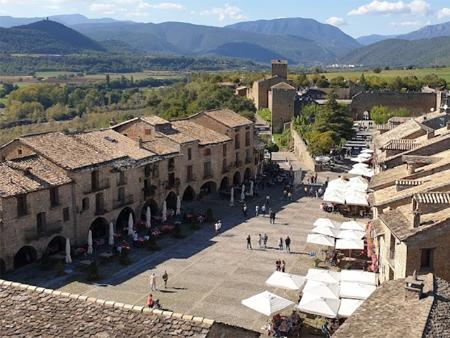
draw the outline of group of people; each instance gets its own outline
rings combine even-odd
[[[156,275],[154,272],[150,275],[149,282],[149,286],[152,292],[157,290],[156,278],[157,279]],[[162,279],[164,283],[164,287],[166,290],[167,286],[168,279],[169,277],[167,271],[164,271],[164,274],[162,275]]]
[[[290,248],[291,240],[289,236],[287,236],[284,240],[281,236],[278,243],[278,247],[280,251],[285,250],[286,250],[286,252],[290,253]],[[258,244],[260,249],[267,249],[268,237],[267,233],[264,233],[264,235],[260,234],[258,234]],[[248,235],[246,239],[247,249],[251,250],[253,249],[250,235]]]
[[[283,260],[277,259],[275,263],[276,267],[276,271],[285,272],[286,272],[286,262]]]

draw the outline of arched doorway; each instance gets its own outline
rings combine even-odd
[[[241,176],[239,171],[236,171],[233,177],[233,184],[234,186],[241,185]]]
[[[182,200],[184,202],[190,202],[194,200],[195,198],[195,193],[194,189],[190,186],[187,186],[183,193]]]
[[[229,181],[228,177],[224,177],[221,181],[219,189],[219,191],[228,191],[229,187]]]
[[[128,228],[129,216],[131,213],[133,216],[133,220],[135,220],[134,214],[133,210],[129,207],[127,207],[123,209],[122,210],[119,214],[116,221],[116,229],[115,229],[117,233],[124,232]]]
[[[104,238],[106,239],[109,233],[109,224],[107,220],[101,217],[100,217],[96,219],[91,223],[90,230],[92,231],[92,235],[93,239],[100,239]],[[87,241],[87,236],[86,239]]]
[[[167,209],[171,209],[175,211],[177,206],[177,194],[176,196],[175,192],[171,191],[167,196],[165,202],[166,200],[166,205]]]
[[[64,252],[65,250],[66,239],[62,236],[55,236],[49,243],[47,246],[46,253],[50,255],[55,254],[59,252]]]
[[[245,172],[244,173],[244,180],[248,180],[252,179],[253,175],[252,177],[252,170],[250,168],[246,168]]]
[[[3,276],[6,272],[6,264],[4,260],[2,259],[0,259],[0,276]]]
[[[211,193],[215,193],[217,190],[217,185],[216,183],[212,181],[208,181],[201,186],[200,190],[201,194],[206,195]]]
[[[37,259],[37,252],[35,248],[31,246],[24,246],[18,251],[14,257],[14,269],[17,269],[31,263],[35,262]]]

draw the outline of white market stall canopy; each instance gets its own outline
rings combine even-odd
[[[335,248],[337,249],[346,250],[344,249],[357,250],[363,250],[364,248],[364,241],[362,240],[355,240],[341,239],[337,239],[336,242]]]
[[[274,287],[279,288],[290,290],[302,290],[306,282],[306,278],[304,276],[296,275],[285,273],[279,271],[275,271],[266,281],[266,285]]]
[[[292,301],[276,295],[267,291],[261,293],[241,301],[241,304],[267,316],[271,316],[285,309],[294,305]]]
[[[338,312],[338,317],[342,318],[346,318],[350,317],[353,313],[363,302],[363,300],[353,299],[342,298],[340,304],[340,306]]]
[[[339,229],[340,225],[339,222],[333,221],[327,218],[319,218],[313,223],[314,227],[324,226],[336,229]]]
[[[328,270],[322,269],[310,268],[306,276],[306,279],[309,280],[325,283],[330,284],[339,284],[340,280],[340,273],[335,271]]]
[[[308,280],[305,285],[303,291],[303,295],[307,294],[309,295],[313,295],[319,298],[322,297],[322,298],[339,299],[340,295],[340,289],[339,284],[328,284],[312,280]]]
[[[356,240],[360,240],[365,237],[365,232],[356,230],[340,230],[337,234],[336,238],[341,239]]]
[[[365,225],[364,225],[353,220],[349,221],[347,221],[342,223],[340,229],[341,230],[352,230],[361,231],[365,231]]]
[[[361,206],[369,206],[367,195],[366,191],[367,191],[368,184],[366,180],[361,177],[356,177],[349,180],[339,178],[330,182],[324,194],[323,199],[324,201],[332,203],[352,205]]]
[[[338,311],[340,304],[340,299],[335,299],[319,298],[313,295],[305,294],[302,298],[297,308],[301,311],[307,313],[315,315],[322,316],[329,318],[337,318]]]
[[[338,233],[338,230],[325,226],[316,226],[310,231],[313,233],[320,234],[336,238]]]
[[[373,154],[374,151],[370,149],[364,149],[360,152],[363,153]]]
[[[332,237],[327,236],[319,234],[308,234],[307,239],[307,243],[325,246],[334,247],[335,245],[335,239]]]
[[[376,273],[360,270],[342,270],[340,276],[341,283],[342,282],[353,282],[371,285],[377,286],[377,275]]]
[[[340,297],[345,298],[358,299],[363,300],[367,299],[376,289],[376,286],[372,285],[358,283],[350,282],[342,282],[341,280],[340,289]]]
[[[368,168],[356,167],[358,168],[353,167],[348,173],[354,175],[360,175],[366,177],[373,177],[375,174],[373,169]]]

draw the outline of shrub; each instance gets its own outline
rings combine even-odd
[[[87,278],[85,278],[89,281],[96,281],[100,280],[101,277],[100,276],[96,262],[92,262],[88,267]]]
[[[257,114],[270,125],[272,124],[272,115],[271,111],[267,108],[264,108],[257,111]]]

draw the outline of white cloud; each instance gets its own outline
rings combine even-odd
[[[174,10],[181,10],[185,8],[181,5],[176,3],[166,2],[162,2],[164,3],[153,4],[155,5],[150,5],[152,9],[153,8],[159,9]]]
[[[429,3],[424,0],[414,0],[410,2],[399,1],[395,2],[385,1],[381,1],[375,0],[368,4],[359,7],[350,11],[347,15],[378,15],[401,14],[408,14],[425,16],[429,14],[431,9]]]
[[[327,19],[326,22],[327,23],[331,25],[339,27],[347,25],[347,23],[343,18],[339,17],[331,17]]]
[[[439,19],[446,18],[446,17],[450,17],[450,8],[442,8],[442,9],[438,11],[437,15]]]
[[[89,10],[93,12],[96,12],[108,15],[115,14],[118,10],[119,9],[116,4],[112,3],[94,3],[89,6]]]
[[[225,6],[223,7],[214,8],[200,12],[200,15],[207,16],[216,16],[218,17],[220,21],[231,20],[243,20],[249,18],[243,14],[241,9],[239,7],[230,5],[231,4],[225,4]]]
[[[150,3],[144,0],[112,0],[108,2],[93,2],[89,7],[89,11],[96,12],[107,15],[122,13],[129,17],[143,17],[149,14],[145,11],[152,9],[165,10],[182,10],[185,8],[181,5],[176,3],[169,2],[155,3]],[[63,0],[52,0],[55,1],[65,1]]]

